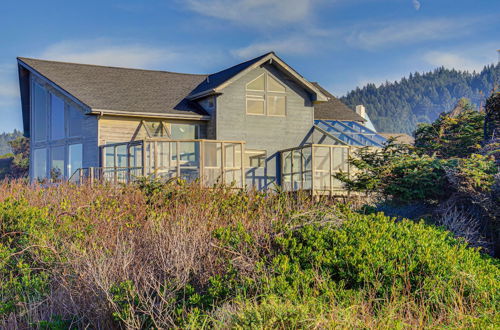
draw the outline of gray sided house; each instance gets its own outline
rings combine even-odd
[[[87,179],[127,182],[141,176],[164,178],[180,177],[189,181],[198,180],[205,185],[223,183],[265,189],[280,185],[289,190],[305,189],[320,193],[332,193],[342,188],[331,175],[339,171],[348,171],[347,158],[353,148],[364,146],[379,147],[386,139],[364,125],[364,118],[346,106],[318,84],[309,82],[272,52],[213,74],[201,75],[58,62],[18,57],[20,85],[25,135],[31,138],[30,179],[64,178],[77,182]]]

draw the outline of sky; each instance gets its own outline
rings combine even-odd
[[[22,128],[22,122],[16,60],[17,56],[72,62],[194,73],[213,73],[272,50],[310,81],[317,81],[335,95],[340,96],[357,87],[370,83],[380,84],[386,81],[394,81],[415,71],[428,71],[440,66],[462,70],[480,70],[484,65],[498,62],[496,50],[500,48],[500,0],[92,0],[78,1],[56,0],[0,0],[0,132]]]

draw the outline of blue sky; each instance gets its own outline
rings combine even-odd
[[[439,66],[468,70],[480,70],[483,65],[497,62],[496,50],[500,48],[500,0],[169,0],[87,0],[83,1],[51,0],[2,0],[0,7],[0,117],[0,132],[22,127],[17,75],[16,56],[22,56],[65,61],[163,70],[193,73],[211,73],[272,50],[308,79],[319,82],[336,95],[341,96],[351,89],[369,82],[378,83],[396,80],[415,71],[427,71]]]

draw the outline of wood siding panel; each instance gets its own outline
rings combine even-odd
[[[206,137],[206,123],[202,121],[176,120],[163,120],[147,118],[115,116],[108,116],[104,115],[99,120],[99,145],[132,141],[135,137],[135,140],[139,140],[147,137],[144,129],[138,129],[142,120],[150,122],[162,122],[167,124],[176,123],[181,123],[196,124],[200,125],[200,133],[201,137]],[[138,136],[135,136],[136,132]]]

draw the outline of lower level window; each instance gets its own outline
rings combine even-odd
[[[176,124],[172,123],[171,126],[171,137],[174,141],[175,140],[196,139],[199,138],[199,125],[191,124]]]
[[[50,175],[51,179],[61,179],[65,177],[65,146],[61,146],[59,147],[55,147],[51,148],[51,168]]]
[[[46,148],[42,148],[40,149],[35,149],[33,152],[33,178],[36,179],[43,179],[47,177],[47,150]]]
[[[74,145],[69,145],[68,150],[68,177],[72,177],[71,176],[74,172],[83,167],[82,165],[83,153],[83,149],[82,144],[72,144]]]

